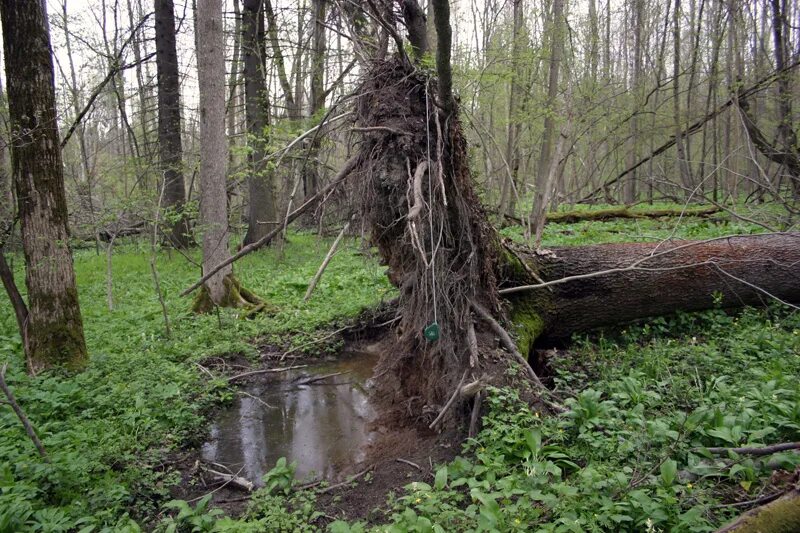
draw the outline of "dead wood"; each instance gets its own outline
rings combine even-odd
[[[796,486],[782,496],[756,508],[749,510],[731,523],[718,530],[717,533],[760,533],[764,532],[777,533],[795,533],[800,530],[800,487]]]
[[[50,460],[43,445],[38,437],[34,428],[27,416],[18,403],[15,397],[5,381],[5,372],[8,364],[4,364],[0,370],[0,389],[4,394],[8,403],[22,424],[29,438],[32,442],[43,460],[50,464]]]
[[[785,451],[800,449],[800,442],[788,442],[762,447],[748,447],[732,448],[720,447],[698,448],[695,450],[705,450],[713,454],[720,454],[735,453],[741,455],[764,456]]]
[[[271,369],[266,369],[241,373],[228,378],[228,382],[233,382],[244,378],[259,375],[273,373],[279,373],[288,371],[307,367],[307,365],[297,365],[288,367]]]

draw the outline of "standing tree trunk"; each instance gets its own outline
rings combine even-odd
[[[787,72],[782,72],[778,79],[778,103],[777,110],[778,126],[777,130],[780,145],[783,152],[794,155],[797,159],[798,151],[798,143],[792,120],[792,100],[794,96],[791,87],[791,75]],[[782,9],[780,0],[771,0],[773,16],[773,34],[776,71],[784,71],[786,64],[785,56],[788,51],[786,31],[789,31],[785,10],[786,4],[784,0]],[[800,200],[800,177],[794,169],[787,168],[794,198]]]
[[[250,174],[248,180],[249,194],[248,229],[242,244],[247,245],[258,241],[276,227],[279,217],[276,204],[274,185],[274,174],[265,164],[268,139],[269,114],[270,104],[265,79],[266,48],[265,43],[264,12],[260,0],[244,0],[243,36],[244,66],[246,108],[246,119],[248,135],[248,142],[251,146],[248,156]]]
[[[673,31],[674,46],[673,63],[673,104],[676,154],[677,152],[677,167],[681,183],[687,195],[691,194],[692,186],[691,169],[689,168],[682,130],[679,76],[680,78],[681,30],[680,22],[681,10],[681,0],[675,0],[674,8]]]
[[[177,248],[186,248],[192,243],[187,219],[183,212],[186,195],[183,173],[180,104],[180,87],[176,47],[173,0],[155,0],[156,55],[158,88],[158,128],[160,163],[164,178],[164,206],[173,212],[172,223],[166,223],[165,232],[170,243]]]
[[[22,2],[2,0],[0,4],[4,43],[10,114],[13,176],[17,197],[26,267],[26,281],[29,303],[29,319],[27,331],[29,350],[28,367],[32,374],[53,366],[63,366],[71,370],[83,369],[88,360],[71,252],[68,244],[67,211],[61,155],[56,118],[54,76],[47,17],[43,1]]]
[[[537,167],[536,182],[536,198],[533,203],[541,202],[540,197],[544,196],[553,154],[555,137],[557,133],[556,113],[559,79],[559,73],[563,51],[565,34],[564,27],[564,0],[554,0],[550,32],[550,52],[548,90],[541,150]]]
[[[326,29],[325,25],[326,15],[326,0],[313,0],[312,5],[313,26],[311,64],[310,115],[315,118],[325,108],[325,89],[324,85],[325,77]],[[320,165],[318,159],[321,146],[321,136],[314,136],[309,147],[304,173],[305,193],[306,197],[313,196],[319,190],[321,178]]]
[[[638,159],[637,151],[639,130],[638,117],[638,109],[640,105],[640,97],[642,78],[642,36],[644,21],[644,0],[634,0],[634,20],[633,24],[634,36],[634,66],[631,87],[634,98],[634,111],[630,120],[630,143],[628,167],[632,166]],[[632,204],[636,201],[637,187],[637,172],[634,170],[624,184],[624,203]]]
[[[221,0],[197,0],[197,32],[198,38],[197,63],[199,90],[200,134],[200,215],[203,228],[203,270],[209,269],[230,258],[226,187],[227,167],[227,145],[225,135],[225,80],[224,45]],[[232,274],[232,267],[227,267],[206,282],[205,287],[212,302],[216,305],[226,305],[229,291],[226,287],[225,279]]]
[[[9,136],[6,130],[8,108],[2,80],[0,78],[0,227],[4,227],[6,221],[10,219],[13,215],[13,207],[14,199],[11,174],[9,171],[7,149]]]
[[[503,182],[499,210],[501,218],[507,215],[515,216],[516,197],[518,189],[517,185],[520,162],[519,136],[521,129],[520,104],[522,73],[521,54],[523,21],[522,0],[514,0],[513,8],[512,61],[511,81],[509,91],[508,120],[507,132],[506,161],[510,167],[507,177]]]
[[[203,229],[203,272],[207,271],[230,259],[228,215],[226,184],[228,156],[228,147],[225,134],[225,76],[224,43],[222,16],[222,0],[197,0],[197,62],[199,89],[200,135],[200,216]],[[240,286],[229,264],[207,280],[194,306],[195,312],[210,312],[214,306],[234,307],[263,306],[263,302],[254,295]]]

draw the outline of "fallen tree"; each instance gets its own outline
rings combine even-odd
[[[589,221],[607,221],[617,219],[647,219],[673,217],[693,217],[704,218],[721,212],[722,208],[715,206],[676,208],[634,209],[627,206],[618,206],[604,209],[592,210],[577,210],[558,212],[547,212],[546,217],[546,223],[563,223],[568,224]],[[520,225],[525,225],[526,221],[513,215],[505,214],[505,219]]]
[[[505,381],[505,373],[494,364],[496,338],[506,338],[496,327],[503,322],[516,336],[516,346],[506,346],[508,364],[519,363],[540,337],[565,337],[575,332],[673,312],[757,304],[775,298],[788,302],[800,302],[798,234],[776,234],[705,241],[602,245],[537,252],[504,244],[490,223],[475,194],[456,102],[451,93],[449,7],[445,0],[433,3],[439,44],[437,51],[437,80],[415,65],[425,52],[415,45],[413,58],[400,51],[395,58],[376,62],[360,89],[356,112],[357,131],[363,134],[354,168],[364,220],[370,227],[372,239],[388,268],[388,277],[399,288],[399,319],[382,362],[381,378],[391,399],[415,418],[447,406],[463,418],[469,411],[452,406],[456,390],[488,373],[496,384]],[[531,368],[527,369],[531,384],[546,396]],[[390,20],[391,10],[373,13],[377,19]],[[405,20],[409,32],[420,26],[417,20]],[[403,16],[412,16],[417,10],[403,9]]]
[[[456,394],[464,383],[504,383],[503,365],[526,364],[525,358],[538,338],[568,336],[574,332],[675,312],[757,304],[776,298],[789,303],[800,302],[798,234],[787,233],[686,242],[616,244],[535,251],[503,243],[478,200],[468,164],[467,148],[450,85],[448,2],[435,1],[438,35],[437,80],[415,64],[425,51],[415,46],[416,59],[406,56],[401,46],[395,58],[377,60],[366,76],[356,100],[356,129],[361,137],[358,153],[349,160],[330,187],[349,177],[356,180],[362,216],[387,267],[388,277],[399,288],[398,315],[378,372],[387,399],[412,418],[441,414],[448,405],[446,420],[457,424],[466,420],[464,404],[481,395]],[[400,39],[390,21],[394,13],[384,3],[369,2],[374,17],[396,41]],[[255,249],[262,243],[255,243],[208,272],[206,276]],[[529,366],[525,372],[541,397],[549,396]],[[515,339],[502,343],[506,356],[496,350],[496,339],[512,339],[504,331],[509,330]],[[311,201],[291,214],[294,219],[311,205]],[[406,21],[407,29],[422,27],[417,21]],[[412,16],[420,11],[409,8],[402,13]]]

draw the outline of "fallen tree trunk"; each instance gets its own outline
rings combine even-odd
[[[676,241],[661,243],[630,243],[558,248],[541,252],[517,249],[513,257],[507,256],[500,294],[510,299],[517,323],[522,319],[528,328],[522,334],[528,345],[536,336],[567,337],[573,333],[681,311],[696,311],[719,307],[727,308],[762,304],[776,298],[789,303],[800,303],[800,233],[780,233],[752,236],[740,236],[701,241]],[[537,273],[542,280],[528,285],[519,285],[519,279],[530,279],[529,270]],[[518,261],[525,261],[526,269]]]
[[[546,214],[546,223],[574,223],[588,221],[606,221],[616,219],[641,219],[671,217],[695,217],[704,218],[721,212],[722,208],[715,206],[710,206],[694,208],[673,208],[638,210],[633,209],[626,206],[620,206],[597,210],[587,210],[556,212],[550,212]],[[508,220],[523,226],[526,222],[520,218],[507,214],[503,216]]]
[[[800,531],[800,487],[795,487],[779,498],[746,512],[733,522],[718,530],[717,533],[759,533],[763,532],[778,533],[792,533]]]

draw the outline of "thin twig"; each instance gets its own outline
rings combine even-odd
[[[308,365],[298,365],[294,366],[272,369],[266,369],[254,371],[239,374],[228,378],[228,381],[231,382],[251,376],[256,375],[272,373],[278,373],[292,370],[297,369],[304,368]]]
[[[429,426],[430,429],[433,429],[443,418],[446,413],[459,395],[461,391],[461,387],[469,371],[467,368],[464,372],[459,382],[450,398],[442,409],[439,414]]]
[[[352,476],[343,482],[332,485],[318,491],[318,494],[323,494],[331,491],[343,486],[347,485],[351,483],[373,469],[372,465],[367,468],[359,473]]]
[[[403,463],[413,467],[420,471],[422,470],[420,466],[413,462],[400,458],[396,458],[395,461]]]
[[[344,226],[333,243],[316,273],[309,284],[309,285],[304,297],[304,301],[308,301],[331,260],[336,252],[341,241],[350,226],[350,220]]]

